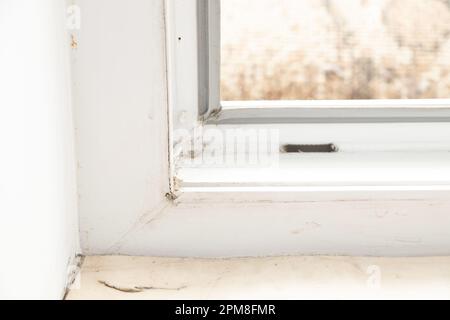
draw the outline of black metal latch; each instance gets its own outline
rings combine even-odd
[[[334,153],[338,152],[338,148],[335,144],[331,144],[303,145],[288,144],[283,146],[282,145],[281,151],[284,153]]]

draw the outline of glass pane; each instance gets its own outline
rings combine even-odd
[[[222,0],[221,55],[221,90],[222,100],[291,100],[374,99],[450,99],[450,0]]]

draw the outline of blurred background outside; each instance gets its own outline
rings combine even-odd
[[[244,100],[291,100],[374,99],[450,99],[450,0],[222,0],[222,18],[221,39],[222,43],[221,88],[222,101]]]

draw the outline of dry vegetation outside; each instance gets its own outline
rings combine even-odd
[[[222,100],[329,99],[401,99],[450,98],[450,0],[222,0],[222,47],[221,90]]]

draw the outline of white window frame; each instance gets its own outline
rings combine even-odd
[[[220,102],[220,0],[166,0],[167,54],[169,97],[169,114],[171,131],[180,129],[191,130],[201,127],[214,127],[220,129],[234,127],[257,128],[275,127],[281,131],[281,143],[311,144],[330,143],[338,143],[340,150],[356,153],[377,152],[378,159],[383,159],[383,150],[389,151],[404,152],[405,157],[426,152],[430,154],[430,162],[433,158],[447,155],[450,149],[450,100],[419,100],[325,101],[272,101]],[[171,138],[171,184],[174,192],[190,190],[203,191],[214,185],[216,191],[227,186],[214,181],[215,174],[210,174],[212,181],[200,181],[196,184],[190,184],[190,188],[183,188],[183,181],[179,182],[176,154],[173,147],[181,142]],[[450,178],[434,185],[432,181],[403,184],[392,181],[385,188],[412,189],[440,190],[450,188]],[[310,187],[300,184],[291,187],[306,190],[323,190],[331,186],[326,184]],[[370,188],[383,189],[383,185],[374,185],[370,180],[359,189]],[[269,180],[260,182],[259,186],[265,188],[277,188]],[[233,186],[254,189],[251,184],[241,183]],[[356,187],[351,185],[335,186],[347,190]]]

